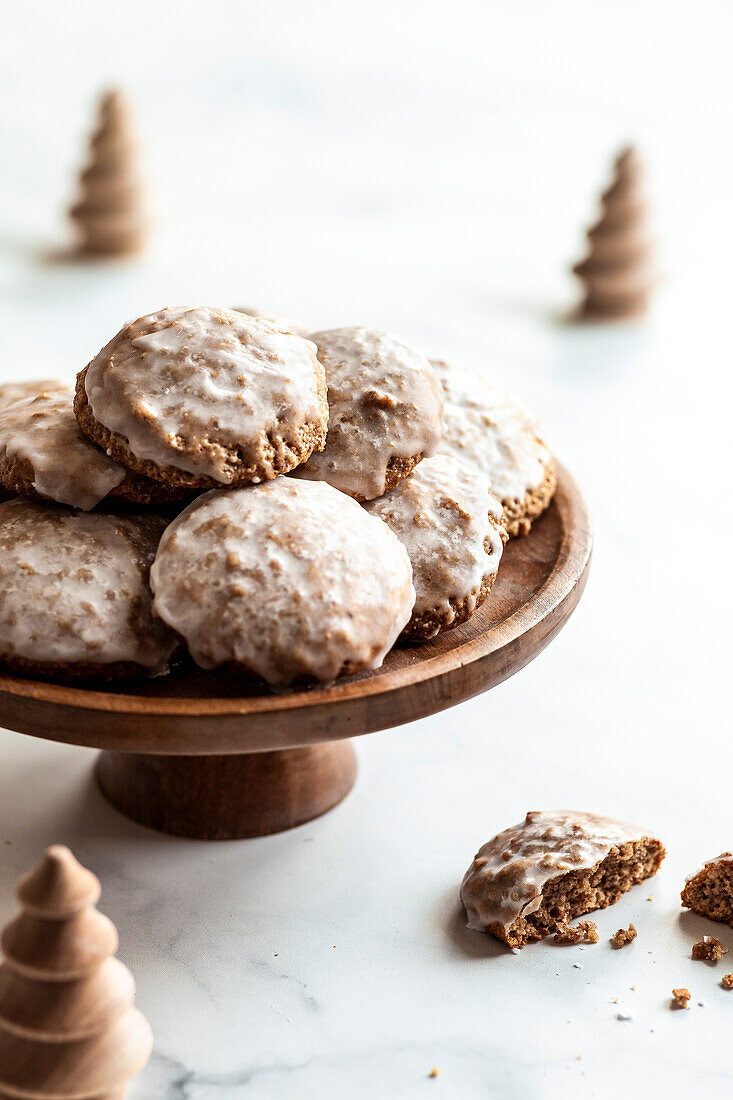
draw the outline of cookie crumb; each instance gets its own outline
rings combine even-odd
[[[724,975],[721,981],[722,987],[726,989],[733,989],[733,973],[729,973],[731,974]]]
[[[719,961],[728,951],[717,937],[705,935],[703,939],[693,945],[691,955],[692,959],[713,962]]]
[[[672,990],[672,997],[671,1008],[676,1009],[689,1009],[689,1004],[688,1003],[691,998],[691,994],[689,990],[683,987],[684,988],[676,988]]]
[[[609,940],[617,950],[632,942],[637,936],[637,931],[632,922],[627,929],[620,928],[616,932]]]
[[[428,1075],[429,1078],[437,1078],[440,1074],[440,1068],[436,1066],[432,1068]]]
[[[599,939],[596,925],[593,921],[580,921],[574,926],[565,924],[559,927],[554,937],[554,941],[562,945],[574,945],[582,942],[597,943]]]

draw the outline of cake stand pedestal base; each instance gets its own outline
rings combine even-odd
[[[338,804],[353,787],[357,770],[356,757],[351,741],[343,740],[297,748],[237,755],[193,756],[147,755],[104,750],[97,760],[96,777],[103,794],[117,810],[141,825],[180,837],[219,840],[261,836],[285,830],[318,817]]]
[[[309,821],[336,805],[352,787],[357,769],[351,743],[327,738],[374,733],[419,720],[487,691],[520,670],[549,644],[569,618],[581,596],[589,570],[592,542],[586,506],[572,476],[558,463],[558,487],[550,506],[534,523],[528,535],[508,542],[491,596],[468,621],[420,646],[395,646],[379,669],[323,685],[314,685],[276,694],[226,668],[207,671],[190,666],[169,676],[90,686],[59,684],[0,671],[0,726],[33,736],[103,750],[96,770],[100,787],[114,807],[140,824],[179,836],[206,839],[244,838],[272,833]]]

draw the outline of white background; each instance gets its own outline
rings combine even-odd
[[[589,587],[569,627],[531,667],[489,694],[435,718],[362,740],[357,789],[332,815],[285,835],[228,845],[178,842],[136,828],[106,806],[89,779],[93,753],[0,732],[0,921],[11,917],[13,883],[49,842],[65,841],[103,877],[103,908],[116,922],[156,1039],[156,1054],[130,1095],[175,1100],[404,1097],[517,1098],[722,1095],[731,1088],[730,1046],[733,1000],[717,983],[733,967],[733,933],[681,913],[678,893],[686,873],[733,843],[729,698],[732,157],[731,6],[721,3],[386,3],[128,3],[4,3],[0,39],[0,379],[76,372],[129,317],[170,304],[258,304],[318,325],[363,323],[392,328],[427,351],[486,368],[541,412],[547,439],[585,488],[597,543]],[[659,877],[598,917],[602,943],[583,949],[538,945],[513,956],[488,937],[464,931],[456,887],[478,844],[531,809],[569,806],[627,817],[659,831],[670,851]],[[118,80],[134,100],[156,214],[156,235],[142,261],[73,267],[57,255],[68,239],[63,219],[98,90]],[[631,138],[647,160],[662,279],[649,320],[635,325],[572,327],[563,319],[577,292],[569,275],[613,151]],[[719,933],[732,953],[717,969],[689,960],[690,944],[704,930]],[[634,945],[614,953],[606,938],[631,919],[640,931]],[[669,991],[682,984],[694,992],[690,1012],[669,1012]]]

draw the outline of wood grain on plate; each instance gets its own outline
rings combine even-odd
[[[395,647],[378,671],[345,678],[328,687],[316,686],[273,696],[262,682],[187,666],[169,677],[123,682],[110,687],[77,687],[0,673],[0,725],[51,740],[119,751],[149,754],[200,755],[238,754],[315,744],[389,728],[432,714],[495,686],[531,661],[563,626],[581,595],[590,562],[591,540],[587,511],[575,482],[564,468],[558,467],[558,489],[550,508],[535,524],[529,536],[508,543],[496,583],[484,606],[465,624],[425,644]]]

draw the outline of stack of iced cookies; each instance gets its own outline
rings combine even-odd
[[[527,412],[486,382],[428,358],[391,334],[361,326],[308,333],[279,315],[258,316],[249,310],[167,308],[128,323],[77,376],[76,389],[56,380],[0,386],[0,661],[19,672],[66,678],[161,674],[185,651],[202,667],[261,677],[274,688],[314,679],[323,682],[379,666],[398,638],[429,639],[466,621],[490,594],[507,537],[524,534],[551,499],[555,484],[553,461]]]

